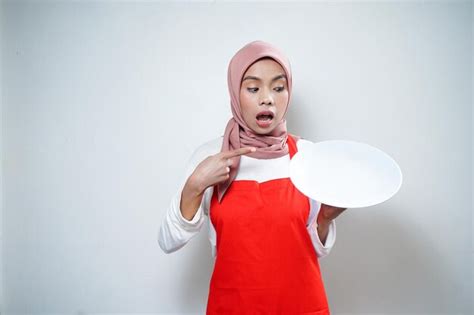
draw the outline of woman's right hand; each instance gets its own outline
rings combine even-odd
[[[232,158],[252,152],[255,152],[256,148],[252,147],[244,147],[232,151],[222,152],[209,156],[198,164],[193,173],[188,178],[183,188],[181,195],[180,207],[182,216],[188,220],[192,220],[196,213],[202,200],[205,190],[211,186],[224,181],[229,178],[230,169],[233,165]]]
[[[255,147],[243,147],[235,150],[224,152],[220,152],[214,155],[209,156],[201,162],[198,165],[189,178],[189,183],[193,188],[196,191],[201,194],[209,187],[229,179],[230,168],[233,167],[233,158],[242,155],[257,151]]]

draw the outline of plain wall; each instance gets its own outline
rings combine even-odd
[[[3,192],[4,191],[3,186],[4,177],[3,172],[3,160],[4,156],[3,145],[3,119],[2,115],[3,111],[3,97],[2,93],[3,89],[3,59],[2,55],[3,49],[0,49],[0,127],[1,125],[0,132],[0,313],[3,308],[3,251],[2,253],[3,245],[3,235],[4,231],[3,226],[4,201]],[[3,20],[3,5],[0,5],[0,46],[3,47],[3,27],[4,29]]]
[[[227,85],[227,65],[234,53],[245,44],[258,38],[275,44],[288,55],[293,69],[293,92],[288,117],[288,130],[314,142],[332,139],[348,139],[367,143],[385,151],[399,163],[403,173],[403,186],[393,198],[377,206],[347,210],[337,221],[337,242],[330,255],[320,261],[332,314],[471,314],[473,261],[472,206],[472,2],[440,2],[226,3],[222,1],[195,3],[146,2],[126,3],[106,2],[3,2],[1,17],[2,58],[1,105],[2,216],[0,232],[2,244],[2,314],[49,313],[146,313],[165,314],[204,313],[213,261],[207,237],[207,226],[182,249],[167,256],[157,244],[158,229],[182,175],[187,160],[198,145],[222,134],[231,113]]]

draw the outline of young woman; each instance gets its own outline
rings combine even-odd
[[[262,41],[253,41],[240,49],[231,60],[228,69],[228,83],[233,117],[229,120],[224,135],[199,146],[191,157],[182,185],[173,199],[161,226],[158,240],[161,248],[168,254],[181,248],[199,232],[205,220],[209,219],[209,238],[215,263],[211,279],[206,314],[282,314],[286,315],[307,314],[330,314],[318,259],[328,255],[335,242],[336,233],[335,218],[346,209],[322,204],[305,196],[295,188],[289,178],[289,161],[306,140],[288,133],[285,119],[291,95],[292,78],[289,60],[277,47]]]

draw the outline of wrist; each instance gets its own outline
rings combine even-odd
[[[331,223],[332,220],[321,218],[323,217],[318,217],[317,221],[318,227],[327,228],[328,228]]]
[[[188,179],[185,186],[186,186],[189,192],[194,196],[199,196],[203,194],[205,190],[205,188],[203,188],[203,186],[193,173]]]

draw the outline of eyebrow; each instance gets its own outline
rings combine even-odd
[[[242,81],[242,82],[246,80],[256,80],[261,81],[261,79],[255,76],[246,76]],[[277,80],[280,79],[284,78],[286,80],[287,78],[285,74],[281,74],[275,77],[271,80],[272,82]]]

